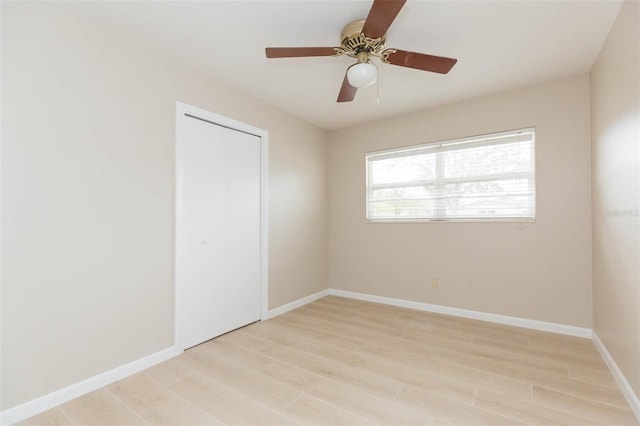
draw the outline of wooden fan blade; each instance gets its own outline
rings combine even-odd
[[[357,88],[353,87],[349,82],[345,73],[345,75],[342,86],[338,97],[336,101],[340,103],[343,102],[349,102],[354,100],[357,91]]]
[[[331,56],[336,55],[336,51],[334,47],[265,47],[266,58],[271,58],[303,57],[324,56]]]
[[[386,32],[406,2],[406,0],[374,0],[374,1],[364,24],[362,31],[366,36],[375,39],[383,36]]]
[[[397,49],[396,52],[389,55],[388,60],[390,64],[417,69],[427,71],[443,74],[447,74],[457,62],[457,59],[435,56],[413,52],[406,51]]]

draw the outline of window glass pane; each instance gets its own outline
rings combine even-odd
[[[404,218],[419,217],[423,218],[435,214],[435,186],[432,184],[412,187],[393,188],[389,188],[373,190],[369,200],[369,212],[371,216],[382,218]]]
[[[462,198],[470,196],[476,198],[480,196],[507,196],[520,194],[529,192],[529,179],[523,178],[522,179],[498,180],[463,182],[444,185],[443,197],[447,198],[453,195]]]
[[[517,143],[503,144],[495,146],[483,146],[442,152],[444,164],[444,178],[458,177],[481,176],[529,171],[531,168],[531,142],[524,143]]]
[[[410,156],[391,158],[369,162],[370,177],[372,185],[404,182],[421,181],[435,178],[435,153],[421,154]]]
[[[527,204],[527,196],[515,196],[511,197],[469,197],[462,199],[451,198],[446,200],[444,216],[447,218],[488,218],[503,218],[526,217],[531,217],[532,213]]]
[[[520,180],[505,180],[456,184],[445,186],[445,194],[442,198],[444,208],[443,215],[460,218],[471,217],[530,217],[529,200],[530,196],[528,179]]]

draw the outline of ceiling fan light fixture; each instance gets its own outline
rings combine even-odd
[[[347,77],[349,84],[358,89],[367,87],[375,83],[377,79],[377,67],[368,61],[366,62],[359,62],[349,67],[347,71]]]
[[[377,67],[370,62],[370,58],[376,57],[383,63],[408,68],[442,74],[447,74],[456,63],[456,59],[425,54],[398,49],[386,47],[386,32],[394,21],[407,0],[374,0],[366,19],[356,20],[345,25],[341,33],[339,47],[267,47],[264,52],[268,58],[323,57],[344,55],[357,59],[357,63],[349,67],[343,79],[337,99],[338,103],[353,101],[358,90],[372,85],[377,82]]]

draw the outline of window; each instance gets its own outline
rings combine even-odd
[[[372,222],[431,221],[486,221],[532,221],[535,217],[535,128],[523,129],[369,153],[366,157],[367,183],[367,219]]]

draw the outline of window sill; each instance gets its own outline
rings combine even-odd
[[[473,219],[366,219],[366,222],[370,224],[395,224],[418,223],[536,223],[536,218],[528,218],[520,219],[508,218],[486,219],[475,218]]]

